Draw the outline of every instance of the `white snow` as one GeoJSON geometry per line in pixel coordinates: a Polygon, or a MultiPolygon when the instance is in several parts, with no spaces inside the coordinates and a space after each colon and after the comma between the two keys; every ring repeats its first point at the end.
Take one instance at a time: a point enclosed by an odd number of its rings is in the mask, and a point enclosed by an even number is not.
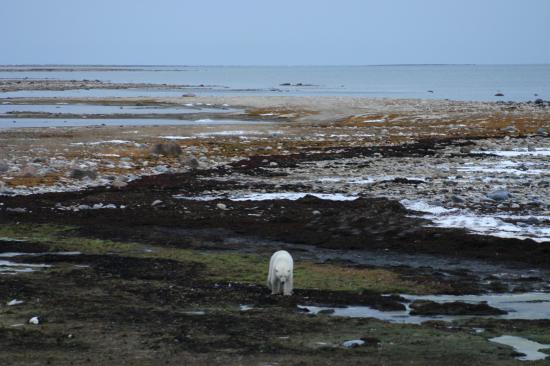
{"type": "Polygon", "coordinates": [[[14,306],[19,305],[24,303],[24,301],[15,299],[14,299],[10,301],[5,305],[10,306],[14,306]]]}
{"type": "MultiPolygon", "coordinates": [[[[543,242],[550,241],[550,226],[521,225],[505,222],[507,215],[480,215],[465,209],[448,209],[443,207],[431,205],[423,201],[405,199],[400,201],[401,204],[410,210],[423,212],[427,214],[422,217],[431,220],[434,227],[465,229],[477,234],[488,235],[505,238],[527,239],[531,239],[537,242],[543,242]]],[[[547,217],[543,215],[541,218],[547,217]]]]}
{"type": "Polygon", "coordinates": [[[534,151],[530,151],[526,148],[521,149],[509,150],[498,150],[472,151],[472,153],[477,154],[488,154],[500,156],[505,157],[532,156],[550,156],[550,148],[535,148],[534,151]]]}
{"type": "Polygon", "coordinates": [[[349,195],[338,193],[307,193],[285,192],[279,192],[277,193],[253,193],[233,195],[228,197],[222,196],[212,196],[214,195],[192,197],[180,195],[175,195],[174,198],[179,199],[202,201],[210,201],[218,199],[228,199],[234,201],[254,201],[277,200],[297,200],[309,195],[325,200],[336,201],[353,201],[360,197],[353,195],[349,195]]]}
{"type": "Polygon", "coordinates": [[[35,316],[28,320],[29,324],[38,325],[40,323],[39,318],[35,316]]]}
{"type": "Polygon", "coordinates": [[[187,136],[160,136],[160,138],[170,140],[181,140],[192,139],[195,137],[187,136]]]}

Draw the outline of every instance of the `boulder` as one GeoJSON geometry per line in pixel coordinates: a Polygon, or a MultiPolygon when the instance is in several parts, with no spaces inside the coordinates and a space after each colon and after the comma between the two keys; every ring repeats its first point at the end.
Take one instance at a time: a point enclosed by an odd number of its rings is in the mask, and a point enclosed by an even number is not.
{"type": "Polygon", "coordinates": [[[508,191],[504,190],[496,190],[494,191],[493,191],[488,194],[487,195],[488,198],[493,200],[496,201],[503,201],[507,200],[511,198],[511,194],[508,191]]]}
{"type": "Polygon", "coordinates": [[[197,158],[193,155],[191,154],[182,159],[181,163],[182,163],[184,167],[191,169],[195,169],[199,167],[199,162],[197,158]]]}
{"type": "Polygon", "coordinates": [[[170,157],[177,157],[181,155],[182,154],[182,150],[180,146],[176,143],[172,142],[168,143],[158,143],[154,145],[153,146],[150,150],[150,153],[154,155],[162,155],[170,157]]]}
{"type": "Polygon", "coordinates": [[[94,170],[89,170],[74,168],[70,173],[70,177],[74,179],[82,180],[86,178],[92,179],[92,180],[97,178],[97,172],[94,170]]]}

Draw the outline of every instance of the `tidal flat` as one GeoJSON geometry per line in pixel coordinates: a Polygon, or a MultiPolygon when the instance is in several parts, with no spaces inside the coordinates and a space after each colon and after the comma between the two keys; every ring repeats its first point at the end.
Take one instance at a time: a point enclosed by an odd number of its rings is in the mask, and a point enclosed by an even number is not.
{"type": "MultiPolygon", "coordinates": [[[[375,99],[340,97],[183,96],[179,97],[86,98],[2,98],[2,105],[87,106],[75,114],[55,113],[55,118],[77,119],[82,125],[0,129],[0,364],[34,364],[145,365],[168,364],[313,365],[336,364],[361,365],[494,365],[545,364],[544,349],[537,349],[539,361],[529,361],[512,346],[491,341],[503,336],[520,337],[544,346],[550,344],[550,318],[487,315],[515,308],[482,302],[484,297],[530,295],[540,305],[550,291],[550,109],[546,104],[375,99]],[[279,248],[291,252],[295,261],[295,291],[291,297],[271,296],[265,284],[270,254],[279,248]],[[197,113],[182,113],[182,124],[171,113],[131,114],[131,108],[205,108],[197,113]],[[130,106],[123,120],[108,114],[97,119],[92,106],[130,106]],[[389,314],[404,314],[421,306],[426,315],[415,315],[415,323],[388,321],[389,314]],[[374,316],[357,318],[339,315],[357,307],[369,308],[374,316]]],[[[12,116],[39,119],[47,125],[51,111],[34,107],[33,113],[12,116]]]]}

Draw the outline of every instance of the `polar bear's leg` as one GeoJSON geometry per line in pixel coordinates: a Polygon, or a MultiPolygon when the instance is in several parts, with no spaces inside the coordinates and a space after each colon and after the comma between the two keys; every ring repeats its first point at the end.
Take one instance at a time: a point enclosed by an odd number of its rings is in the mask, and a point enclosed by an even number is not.
{"type": "Polygon", "coordinates": [[[276,277],[274,276],[273,276],[271,284],[271,290],[272,290],[271,294],[274,295],[279,293],[280,283],[276,277]]]}
{"type": "Polygon", "coordinates": [[[293,290],[293,277],[292,274],[284,285],[284,295],[290,296],[292,294],[293,290]]]}

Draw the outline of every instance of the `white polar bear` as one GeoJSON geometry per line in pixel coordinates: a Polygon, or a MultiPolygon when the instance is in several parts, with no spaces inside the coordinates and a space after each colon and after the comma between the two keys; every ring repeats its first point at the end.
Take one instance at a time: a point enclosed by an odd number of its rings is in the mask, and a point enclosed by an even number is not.
{"type": "Polygon", "coordinates": [[[270,262],[267,282],[267,286],[272,290],[272,295],[282,293],[286,296],[291,296],[293,289],[293,257],[286,251],[282,250],[274,253],[271,258],[270,262]]]}

